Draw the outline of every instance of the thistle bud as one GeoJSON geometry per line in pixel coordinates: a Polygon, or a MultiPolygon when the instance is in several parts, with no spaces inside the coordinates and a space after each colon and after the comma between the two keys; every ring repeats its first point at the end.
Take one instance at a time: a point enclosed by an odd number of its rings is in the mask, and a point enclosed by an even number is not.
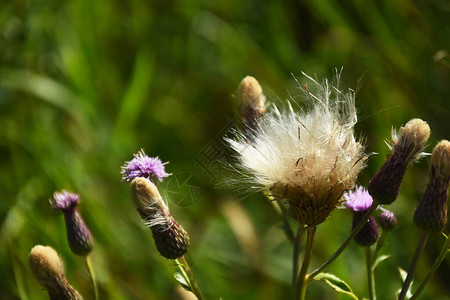
{"type": "Polygon", "coordinates": [[[397,225],[397,219],[394,213],[390,211],[383,211],[383,212],[379,214],[377,218],[378,224],[383,230],[388,231],[392,231],[397,225]]]}
{"type": "MultiPolygon", "coordinates": [[[[376,242],[378,238],[379,230],[375,220],[371,215],[366,223],[356,235],[354,239],[357,244],[361,246],[371,246],[376,242]]],[[[352,230],[357,226],[362,219],[365,214],[366,213],[356,212],[354,214],[352,226],[352,230]]]]}
{"type": "Polygon", "coordinates": [[[74,254],[81,256],[87,256],[93,248],[93,239],[91,233],[76,208],[80,201],[79,195],[65,191],[60,192],[55,192],[53,196],[53,200],[49,200],[53,209],[62,211],[65,218],[67,237],[70,248],[74,254]]]}
{"type": "Polygon", "coordinates": [[[414,222],[417,226],[425,231],[432,232],[440,232],[444,227],[447,221],[447,204],[448,190],[450,178],[450,141],[444,140],[437,145],[433,151],[431,159],[430,179],[425,192],[415,211],[414,218],[414,222]]]}
{"type": "Polygon", "coordinates": [[[392,131],[392,154],[378,172],[374,175],[369,184],[369,192],[374,199],[380,204],[390,204],[395,201],[398,196],[404,174],[409,163],[422,157],[423,155],[422,151],[430,135],[430,129],[427,123],[420,119],[411,119],[405,126],[400,129],[398,133],[392,131]]]}
{"type": "Polygon", "coordinates": [[[255,78],[251,76],[246,76],[241,82],[238,88],[237,94],[239,105],[240,110],[243,122],[243,132],[245,136],[250,137],[256,132],[260,130],[260,121],[261,117],[265,112],[265,97],[262,90],[261,86],[255,78]]]}
{"type": "Polygon", "coordinates": [[[173,218],[170,213],[167,205],[163,200],[155,184],[146,178],[138,177],[131,182],[130,189],[132,201],[141,217],[146,223],[147,226],[151,229],[157,249],[163,257],[170,259],[175,259],[184,255],[189,249],[189,237],[185,231],[173,218]]]}
{"type": "MultiPolygon", "coordinates": [[[[353,216],[352,231],[359,224],[366,213],[371,207],[373,203],[373,200],[369,193],[362,187],[357,187],[354,191],[350,191],[344,195],[346,207],[353,211],[353,216]]],[[[377,241],[378,237],[379,230],[374,218],[371,215],[370,217],[357,234],[354,238],[355,242],[359,245],[364,246],[368,246],[372,245],[377,241]]]]}
{"type": "Polygon", "coordinates": [[[50,300],[83,300],[82,296],[74,289],[66,279],[63,263],[61,259],[53,248],[46,246],[36,245],[38,246],[33,247],[29,256],[29,265],[34,277],[35,277],[42,287],[47,290],[50,300]]]}

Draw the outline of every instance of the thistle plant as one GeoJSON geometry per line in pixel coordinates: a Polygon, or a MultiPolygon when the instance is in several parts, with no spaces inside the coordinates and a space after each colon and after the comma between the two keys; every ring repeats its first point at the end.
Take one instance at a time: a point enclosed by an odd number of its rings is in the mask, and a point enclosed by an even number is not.
{"type": "MultiPolygon", "coordinates": [[[[344,195],[344,199],[346,199],[345,206],[350,209],[353,213],[353,221],[352,230],[359,224],[361,220],[370,208],[372,206],[373,200],[369,193],[363,187],[359,187],[354,191],[350,191],[344,195]]],[[[354,239],[357,244],[361,246],[371,246],[377,241],[378,237],[379,230],[375,220],[371,215],[364,225],[356,235],[354,239]]]]}
{"type": "Polygon", "coordinates": [[[149,180],[145,178],[139,177],[131,181],[130,192],[132,201],[141,217],[146,223],[147,227],[151,229],[157,249],[162,256],[169,259],[176,259],[182,257],[189,249],[189,237],[185,230],[174,220],[170,213],[167,205],[163,200],[156,186],[149,180]]]}
{"type": "Polygon", "coordinates": [[[80,199],[79,195],[65,191],[60,192],[55,192],[53,196],[53,200],[50,199],[51,207],[56,210],[62,211],[64,215],[66,226],[67,238],[70,248],[74,254],[84,257],[90,253],[93,247],[93,239],[90,231],[83,220],[77,209],[80,199]]]}
{"type": "Polygon", "coordinates": [[[427,123],[420,119],[412,119],[403,127],[397,132],[392,129],[392,144],[391,148],[392,152],[390,156],[385,163],[369,182],[369,192],[374,199],[380,204],[391,204],[396,200],[400,191],[402,180],[407,167],[411,162],[419,160],[424,155],[423,150],[430,135],[430,129],[427,123]]]}
{"type": "Polygon", "coordinates": [[[33,247],[29,255],[29,265],[33,275],[40,284],[48,293],[50,300],[83,300],[82,296],[73,288],[66,278],[63,262],[55,250],[48,246],[36,245],[38,246],[33,247]]]}
{"type": "MultiPolygon", "coordinates": [[[[307,285],[313,280],[324,281],[336,290],[357,299],[350,286],[343,280],[332,274],[323,272],[352,244],[364,248],[369,300],[376,300],[376,267],[391,256],[381,254],[389,233],[399,225],[396,215],[382,206],[393,204],[399,195],[403,178],[408,166],[426,156],[424,150],[430,135],[430,128],[426,122],[420,119],[412,119],[398,130],[392,130],[390,153],[386,161],[370,180],[367,190],[357,183],[358,177],[365,167],[368,159],[363,142],[355,137],[354,128],[357,121],[354,92],[350,89],[344,91],[339,88],[339,72],[334,80],[320,82],[305,74],[312,86],[302,85],[307,104],[303,108],[293,109],[299,104],[287,102],[286,108],[266,105],[266,99],[261,86],[254,77],[246,76],[239,85],[237,95],[243,125],[234,138],[226,138],[226,142],[236,153],[239,184],[249,184],[254,190],[262,191],[281,218],[284,231],[293,248],[292,263],[292,299],[306,299],[307,285]],[[349,225],[350,233],[335,252],[319,266],[310,272],[317,226],[328,220],[335,209],[346,206],[352,213],[352,221],[349,225]]],[[[190,239],[188,233],[176,220],[169,210],[169,204],[161,195],[158,184],[171,175],[164,170],[167,163],[156,157],[149,157],[142,149],[121,166],[122,182],[129,182],[131,201],[141,218],[152,233],[157,252],[177,266],[176,280],[199,299],[204,298],[185,256],[190,250],[190,239]]],[[[398,299],[417,299],[450,250],[450,239],[442,232],[447,222],[447,202],[450,179],[450,142],[443,140],[434,149],[431,156],[429,183],[414,213],[413,222],[422,232],[410,265],[398,294],[398,299]],[[429,237],[432,233],[442,233],[446,240],[440,253],[427,274],[413,294],[411,284],[417,263],[429,237]]],[[[97,299],[97,290],[91,266],[88,259],[93,247],[92,235],[77,209],[81,196],[65,191],[54,193],[50,206],[64,214],[69,246],[73,253],[85,259],[97,299]]],[[[50,299],[82,299],[80,294],[67,281],[61,259],[51,247],[35,246],[30,253],[30,267],[35,277],[48,292],[50,299]]]]}
{"type": "MultiPolygon", "coordinates": [[[[447,221],[447,205],[448,191],[450,179],[450,142],[443,140],[435,147],[432,153],[430,171],[430,179],[424,194],[417,207],[414,216],[414,222],[416,226],[423,230],[419,241],[406,278],[399,296],[399,300],[405,299],[412,280],[417,262],[427,242],[430,233],[441,232],[447,221]]],[[[448,242],[443,248],[446,252],[448,248],[448,242]]]]}
{"type": "Polygon", "coordinates": [[[329,215],[338,205],[342,203],[341,198],[345,191],[353,187],[357,177],[364,166],[367,157],[364,153],[364,146],[355,139],[353,127],[357,120],[353,91],[344,93],[332,86],[327,81],[323,85],[310,78],[317,89],[317,96],[307,92],[312,108],[302,113],[295,112],[289,103],[287,110],[281,111],[275,107],[261,118],[261,132],[253,131],[250,143],[243,134],[239,135],[236,140],[226,139],[231,147],[236,151],[241,167],[247,171],[247,180],[257,188],[268,191],[271,197],[287,199],[293,216],[300,224],[315,226],[325,221],[329,215]]]}
{"type": "MultiPolygon", "coordinates": [[[[379,230],[375,220],[371,215],[356,235],[355,235],[354,239],[357,244],[365,248],[366,264],[366,269],[368,277],[369,295],[370,299],[376,299],[375,292],[375,281],[373,275],[372,256],[371,247],[378,239],[379,230]]],[[[373,199],[364,187],[359,187],[354,191],[350,191],[343,197],[346,199],[345,206],[353,212],[353,219],[352,230],[354,230],[362,220],[373,204],[373,199]]]]}
{"type": "MultiPolygon", "coordinates": [[[[364,152],[364,145],[354,137],[354,127],[357,121],[354,94],[352,90],[344,92],[339,89],[339,73],[333,86],[327,79],[322,83],[304,74],[313,84],[312,88],[302,84],[308,103],[308,107],[296,112],[288,101],[287,109],[278,109],[274,104],[266,113],[265,98],[259,83],[252,77],[247,77],[241,82],[237,93],[243,124],[242,131],[234,138],[225,140],[237,155],[240,182],[247,182],[257,190],[263,191],[283,219],[283,228],[289,241],[293,244],[293,299],[305,299],[307,284],[315,279],[325,281],[335,289],[355,297],[349,286],[336,276],[323,272],[348,246],[352,240],[365,249],[368,279],[369,299],[376,299],[374,271],[378,264],[390,256],[380,255],[387,234],[397,226],[397,217],[381,206],[391,204],[398,198],[404,174],[409,164],[425,156],[424,150],[430,135],[430,129],[427,123],[420,119],[412,119],[397,131],[392,129],[391,155],[370,181],[368,191],[361,187],[352,191],[358,176],[365,166],[368,157],[364,152]],[[326,221],[333,210],[343,203],[353,212],[352,231],[339,248],[319,267],[308,274],[317,225],[326,221]],[[298,222],[298,229],[295,235],[283,209],[283,202],[288,203],[289,215],[298,222]],[[300,268],[301,241],[305,230],[307,234],[303,252],[303,261],[300,268]],[[377,209],[381,210],[376,222],[372,215],[377,209]],[[371,246],[377,244],[372,252],[371,246]]],[[[447,153],[448,142],[441,142],[432,155],[432,178],[425,194],[416,211],[414,221],[422,230],[441,231],[446,221],[446,203],[449,175],[445,168],[449,165],[449,156],[442,153],[447,153]]],[[[435,263],[440,263],[445,255],[443,251],[435,263]]],[[[409,284],[405,280],[404,289],[409,284]]]]}
{"type": "Polygon", "coordinates": [[[152,231],[154,241],[157,249],[160,255],[168,259],[175,259],[179,272],[174,276],[186,289],[190,291],[199,299],[203,299],[203,296],[194,277],[193,273],[183,254],[189,251],[189,237],[187,233],[171,215],[167,204],[161,196],[155,183],[160,182],[166,177],[172,175],[165,172],[164,164],[157,158],[148,157],[142,149],[134,157],[131,161],[125,162],[121,169],[122,177],[122,181],[131,181],[130,188],[130,193],[131,199],[141,217],[145,222],[146,226],[152,231]]]}
{"type": "Polygon", "coordinates": [[[427,232],[441,232],[447,222],[447,201],[450,176],[450,142],[443,140],[437,145],[433,151],[431,159],[430,178],[428,185],[424,194],[416,209],[414,216],[414,223],[421,229],[427,232]]]}
{"type": "Polygon", "coordinates": [[[243,126],[242,130],[242,134],[249,139],[252,139],[255,133],[259,132],[261,128],[261,117],[265,114],[266,110],[265,104],[266,98],[259,83],[255,78],[251,76],[246,76],[241,82],[238,88],[237,95],[239,102],[239,108],[242,118],[243,126]]]}
{"type": "Polygon", "coordinates": [[[93,238],[90,231],[77,209],[77,206],[80,202],[80,195],[64,191],[60,192],[55,192],[52,200],[50,200],[51,207],[56,210],[62,211],[64,215],[66,226],[67,238],[69,246],[73,253],[79,256],[83,257],[90,277],[94,292],[95,299],[98,299],[98,292],[96,282],[89,255],[93,247],[93,238]]]}
{"type": "Polygon", "coordinates": [[[345,93],[338,89],[339,77],[335,87],[326,81],[322,84],[307,75],[312,82],[316,91],[316,94],[304,89],[311,108],[298,113],[293,110],[292,105],[288,102],[288,109],[281,111],[276,107],[261,117],[260,130],[253,130],[249,139],[248,134],[241,134],[235,139],[226,139],[229,144],[237,153],[240,166],[245,171],[244,175],[253,186],[264,191],[272,199],[285,199],[289,205],[291,216],[300,223],[297,235],[294,239],[295,243],[300,243],[301,228],[306,226],[307,238],[303,263],[299,274],[297,274],[299,247],[294,244],[294,255],[293,282],[294,298],[305,298],[307,271],[313,249],[316,226],[325,221],[333,210],[342,203],[342,197],[345,192],[354,186],[358,175],[365,165],[367,157],[364,153],[364,147],[354,136],[354,126],[357,121],[354,92],[350,89],[345,93]]]}

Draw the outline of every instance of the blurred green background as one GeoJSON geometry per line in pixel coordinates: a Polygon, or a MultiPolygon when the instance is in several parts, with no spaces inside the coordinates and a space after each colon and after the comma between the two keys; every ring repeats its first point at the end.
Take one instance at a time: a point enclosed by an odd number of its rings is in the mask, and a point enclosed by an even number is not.
{"type": "MultiPolygon", "coordinates": [[[[243,76],[253,75],[260,81],[270,102],[280,104],[290,96],[302,103],[301,92],[294,78],[306,82],[300,71],[323,78],[332,76],[334,67],[344,67],[341,86],[358,88],[357,101],[360,120],[355,130],[367,140],[367,152],[375,152],[359,180],[364,186],[382,164],[389,150],[383,142],[389,139],[392,125],[397,128],[415,116],[429,121],[432,131],[428,152],[441,139],[450,137],[450,21],[450,4],[447,0],[425,1],[392,0],[226,1],[96,1],[17,0],[1,2],[0,10],[0,299],[47,299],[47,295],[33,278],[28,268],[28,253],[35,244],[51,245],[65,259],[68,279],[88,299],[92,299],[89,279],[82,260],[71,253],[67,244],[63,217],[49,208],[48,200],[55,190],[67,189],[81,194],[80,210],[96,239],[92,257],[102,299],[182,299],[183,295],[172,276],[175,269],[172,261],[161,258],[156,251],[150,231],[145,228],[129,199],[128,183],[121,183],[120,166],[142,147],[149,154],[170,162],[166,171],[175,174],[160,187],[168,196],[172,213],[191,235],[191,252],[187,255],[207,299],[290,299],[291,261],[292,251],[280,228],[280,221],[263,195],[215,188],[222,175],[212,157],[204,169],[195,159],[205,158],[213,146],[220,145],[220,136],[237,115],[235,91],[243,76]]],[[[399,199],[390,208],[399,216],[399,226],[389,238],[384,252],[393,256],[376,270],[378,299],[391,299],[400,285],[397,267],[407,268],[420,233],[411,221],[414,209],[427,184],[428,158],[408,169],[399,199]]],[[[332,254],[351,229],[351,212],[337,209],[326,222],[319,226],[312,267],[316,267],[332,254]]],[[[367,296],[363,249],[354,244],[328,270],[350,283],[358,297],[367,296]]],[[[450,258],[446,259],[421,299],[450,299],[450,258]]],[[[423,277],[439,251],[443,238],[437,234],[431,238],[418,268],[416,281],[423,277]]],[[[308,299],[346,299],[319,281],[308,286],[308,299]]]]}

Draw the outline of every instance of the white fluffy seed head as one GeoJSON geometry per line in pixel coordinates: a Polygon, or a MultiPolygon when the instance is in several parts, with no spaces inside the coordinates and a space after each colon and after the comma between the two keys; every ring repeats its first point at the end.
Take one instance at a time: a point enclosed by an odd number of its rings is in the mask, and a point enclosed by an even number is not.
{"type": "Polygon", "coordinates": [[[331,211],[340,203],[340,199],[344,191],[353,187],[357,177],[364,166],[367,157],[364,153],[364,147],[354,137],[354,126],[357,120],[354,102],[354,93],[350,90],[346,93],[341,92],[337,87],[330,85],[327,80],[322,85],[308,76],[313,81],[316,93],[312,94],[307,90],[307,95],[311,103],[311,109],[299,113],[295,112],[290,104],[287,110],[279,111],[275,106],[272,111],[263,116],[261,124],[262,131],[254,133],[250,143],[246,137],[241,135],[235,140],[227,139],[228,144],[239,154],[240,165],[249,173],[249,178],[255,186],[272,191],[273,196],[287,199],[293,210],[294,216],[299,222],[309,225],[316,225],[324,221],[331,211]]]}

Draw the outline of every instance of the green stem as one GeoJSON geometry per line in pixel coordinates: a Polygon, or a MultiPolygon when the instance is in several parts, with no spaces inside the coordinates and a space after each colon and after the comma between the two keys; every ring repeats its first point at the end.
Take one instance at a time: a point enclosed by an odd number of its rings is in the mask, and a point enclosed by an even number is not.
{"type": "Polygon", "coordinates": [[[371,207],[366,213],[358,224],[347,238],[334,254],[324,263],[322,265],[307,276],[307,282],[311,281],[316,276],[324,269],[340,256],[339,255],[345,250],[345,249],[350,243],[354,237],[361,229],[375,210],[377,209],[378,205],[378,204],[374,202],[371,207]]]}
{"type": "Polygon", "coordinates": [[[298,275],[297,283],[294,287],[294,300],[301,299],[299,300],[304,300],[305,298],[306,287],[308,282],[306,281],[307,277],[307,271],[311,260],[314,242],[315,238],[316,226],[307,227],[307,240],[305,248],[305,252],[303,261],[299,276],[298,275]]]}
{"type": "Polygon", "coordinates": [[[90,257],[89,255],[85,257],[85,262],[89,275],[93,287],[94,293],[94,299],[97,300],[98,300],[98,291],[94,274],[90,259],[90,257]]]}
{"type": "Polygon", "coordinates": [[[367,246],[366,248],[365,246],[366,266],[368,280],[369,294],[370,300],[376,300],[375,283],[373,274],[372,261],[371,254],[371,250],[369,246],[367,246]]]}
{"type": "Polygon", "coordinates": [[[297,282],[299,270],[299,261],[301,245],[301,239],[303,235],[304,229],[304,225],[300,224],[298,230],[297,234],[295,238],[293,256],[293,279],[292,283],[294,288],[297,282]]]}
{"type": "Polygon", "coordinates": [[[200,289],[199,288],[192,271],[189,266],[184,256],[183,256],[175,260],[177,264],[177,265],[184,278],[188,280],[187,281],[192,292],[197,298],[199,300],[204,300],[204,298],[200,289]]]}
{"type": "Polygon", "coordinates": [[[372,272],[375,266],[375,263],[380,253],[382,248],[384,245],[384,240],[386,235],[386,231],[384,230],[383,230],[380,237],[377,242],[373,257],[372,258],[372,272]]]}
{"type": "Polygon", "coordinates": [[[277,213],[279,214],[282,219],[283,225],[283,230],[285,233],[288,239],[291,243],[293,245],[295,244],[295,240],[296,238],[288,220],[288,216],[282,208],[279,202],[280,201],[273,198],[270,194],[268,190],[264,190],[264,195],[268,198],[269,202],[277,213]]]}
{"type": "Polygon", "coordinates": [[[440,254],[439,255],[434,263],[432,267],[426,276],[423,280],[418,288],[411,297],[410,300],[413,300],[417,298],[423,290],[431,278],[437,270],[442,262],[445,258],[447,254],[450,249],[450,238],[446,237],[446,242],[441,250],[440,254]]]}
{"type": "Polygon", "coordinates": [[[410,267],[408,271],[408,274],[403,284],[401,292],[399,296],[398,300],[404,300],[406,296],[407,292],[412,281],[416,266],[419,258],[425,246],[429,236],[429,233],[428,233],[424,231],[422,234],[417,246],[415,253],[411,262],[410,267]]]}

